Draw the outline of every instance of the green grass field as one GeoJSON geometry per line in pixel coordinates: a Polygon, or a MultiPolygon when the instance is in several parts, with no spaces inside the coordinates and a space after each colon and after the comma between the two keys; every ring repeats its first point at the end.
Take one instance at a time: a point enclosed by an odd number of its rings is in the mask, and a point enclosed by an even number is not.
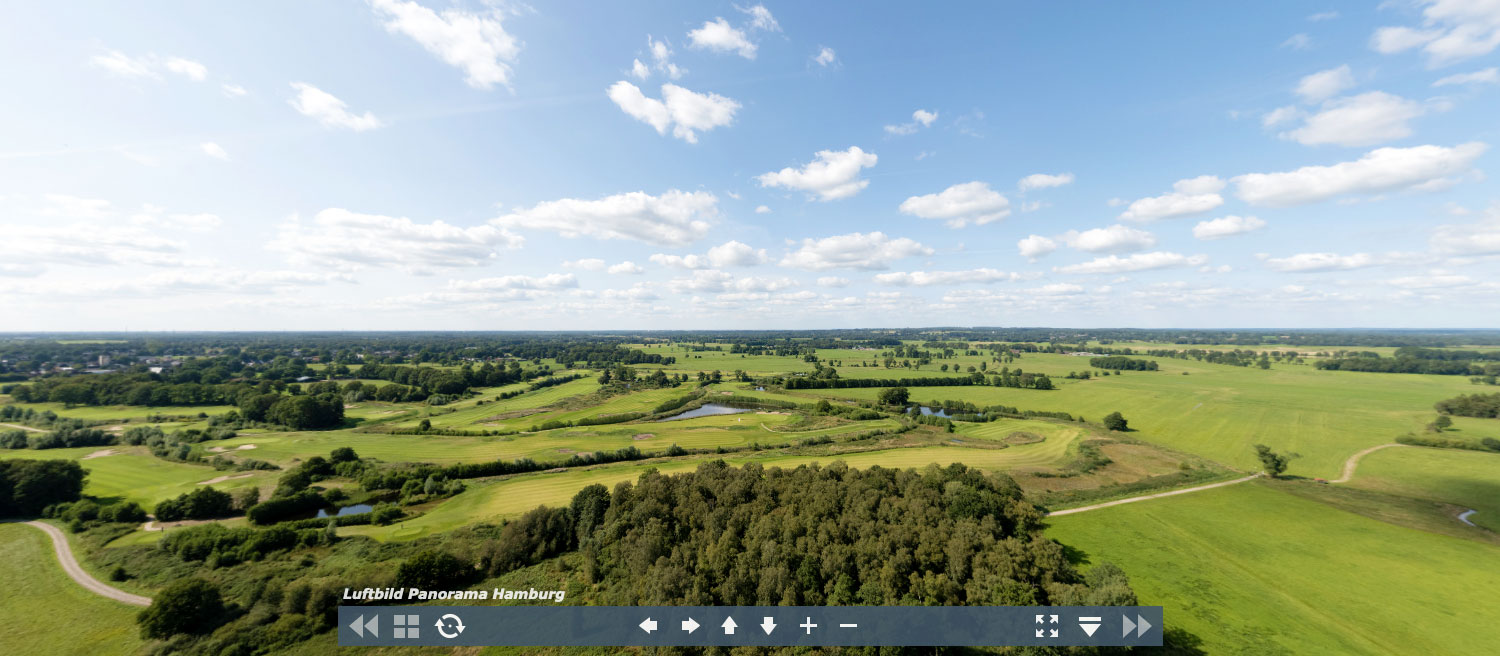
{"type": "Polygon", "coordinates": [[[1411,653],[1492,654],[1500,636],[1493,612],[1500,604],[1500,547],[1422,532],[1347,513],[1255,483],[1250,483],[1167,499],[1155,500],[1050,519],[1049,536],[1085,552],[1092,563],[1111,561],[1126,569],[1143,604],[1164,605],[1167,626],[1185,629],[1203,640],[1203,650],[1212,654],[1407,654],[1411,653]]]}
{"type": "Polygon", "coordinates": [[[1478,511],[1469,520],[1492,531],[1500,531],[1500,454],[1472,451],[1419,448],[1389,448],[1367,455],[1360,462],[1355,477],[1348,484],[1355,487],[1461,506],[1478,511]]]}
{"type": "Polygon", "coordinates": [[[172,417],[181,416],[197,417],[200,413],[210,416],[221,414],[236,409],[232,406],[167,406],[153,407],[131,406],[77,406],[69,409],[61,403],[38,403],[16,404],[25,409],[32,409],[39,413],[50,410],[59,416],[89,421],[140,420],[150,416],[161,415],[172,417]]]}
{"type": "Polygon", "coordinates": [[[976,440],[1000,439],[1017,429],[1041,433],[1047,438],[1042,442],[1013,446],[1004,449],[951,446],[927,446],[827,455],[789,455],[777,452],[762,452],[620,464],[523,475],[472,484],[468,490],[416,518],[387,527],[361,526],[340,529],[342,535],[367,535],[380,539],[412,539],[469,524],[514,516],[541,505],[564,505],[582,488],[596,483],[611,487],[623,481],[635,481],[645,470],[653,468],[665,473],[693,470],[704,462],[721,458],[734,466],[750,463],[787,468],[816,463],[828,464],[839,459],[855,469],[873,466],[903,468],[960,462],[975,468],[995,471],[1055,464],[1065,459],[1081,430],[1056,424],[1018,421],[1007,427],[1004,421],[983,425],[991,431],[964,435],[976,440]]]}
{"type": "Polygon", "coordinates": [[[44,656],[82,654],[121,655],[138,653],[143,644],[134,620],[139,609],[95,595],[69,579],[56,561],[50,540],[39,529],[19,524],[0,524],[0,581],[4,581],[6,593],[0,596],[0,616],[8,620],[0,624],[0,642],[6,653],[44,656]]]}
{"type": "MultiPolygon", "coordinates": [[[[1027,409],[1070,412],[1096,422],[1109,412],[1121,411],[1131,423],[1132,436],[1247,469],[1256,467],[1253,444],[1262,443],[1303,456],[1291,463],[1290,474],[1336,478],[1346,458],[1362,448],[1389,442],[1410,431],[1418,431],[1434,417],[1433,402],[1476,390],[1463,377],[1323,371],[1289,365],[1265,370],[1174,360],[1159,360],[1160,372],[1133,372],[1086,381],[1058,380],[1059,390],[1043,391],[987,387],[927,387],[910,389],[913,401],[962,400],[982,405],[1001,404],[1027,409]]],[[[1025,371],[1059,370],[1084,359],[1058,355],[1038,355],[1025,358],[1025,371]]],[[[811,394],[837,398],[874,399],[879,388],[805,391],[811,394]]]]}
{"type": "Polygon", "coordinates": [[[214,488],[226,491],[251,486],[273,485],[278,475],[275,471],[235,472],[218,471],[209,466],[168,461],[155,457],[142,447],[84,447],[82,448],[38,450],[0,450],[0,458],[55,459],[78,460],[88,473],[85,482],[84,495],[102,498],[118,498],[139,503],[149,512],[157,502],[192,491],[202,482],[225,476],[242,477],[213,484],[214,488]],[[102,457],[86,458],[89,454],[112,449],[115,454],[102,457]]]}

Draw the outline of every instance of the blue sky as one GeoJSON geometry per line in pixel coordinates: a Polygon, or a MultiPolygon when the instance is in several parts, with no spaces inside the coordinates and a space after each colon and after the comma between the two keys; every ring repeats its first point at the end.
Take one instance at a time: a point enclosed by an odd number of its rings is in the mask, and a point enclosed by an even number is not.
{"type": "Polygon", "coordinates": [[[1205,327],[1494,327],[1500,308],[1500,196],[1492,179],[1500,133],[1500,4],[1492,0],[1423,0],[1376,3],[981,3],[932,7],[900,3],[520,3],[377,0],[310,3],[12,3],[0,32],[5,99],[0,101],[1,330],[794,328],[949,325],[1205,327]]]}

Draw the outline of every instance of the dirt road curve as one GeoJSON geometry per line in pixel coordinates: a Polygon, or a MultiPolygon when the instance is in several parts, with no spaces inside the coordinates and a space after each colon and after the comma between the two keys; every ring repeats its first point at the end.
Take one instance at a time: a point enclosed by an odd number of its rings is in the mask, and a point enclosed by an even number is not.
{"type": "Polygon", "coordinates": [[[25,524],[33,526],[48,534],[52,541],[56,557],[69,577],[85,588],[99,595],[124,603],[139,606],[148,606],[152,603],[150,598],[128,593],[107,585],[94,578],[82,569],[72,553],[66,537],[57,527],[38,521],[29,521],[25,524]]]}
{"type": "Polygon", "coordinates": [[[1148,495],[1123,499],[1092,505],[1050,512],[1046,516],[1060,516],[1131,503],[1195,492],[1237,484],[1249,481],[1261,476],[1259,473],[1233,480],[1148,495]]]}
{"type": "Polygon", "coordinates": [[[15,429],[32,432],[47,432],[42,429],[11,423],[0,423],[0,427],[15,429]]]}
{"type": "Polygon", "coordinates": [[[1405,445],[1393,443],[1389,443],[1368,448],[1353,454],[1345,463],[1340,478],[1330,481],[1333,483],[1346,483],[1353,477],[1359,461],[1365,456],[1376,451],[1391,447],[1400,447],[1405,445]]]}

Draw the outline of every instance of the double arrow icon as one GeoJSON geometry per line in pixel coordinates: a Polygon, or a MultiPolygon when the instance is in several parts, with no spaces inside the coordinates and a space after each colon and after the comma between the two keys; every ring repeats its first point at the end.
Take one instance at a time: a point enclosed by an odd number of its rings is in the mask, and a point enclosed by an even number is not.
{"type": "Polygon", "coordinates": [[[1122,616],[1123,624],[1123,628],[1122,637],[1129,636],[1132,631],[1136,631],[1136,636],[1140,637],[1153,627],[1146,619],[1138,614],[1135,623],[1127,616],[1122,616]]]}

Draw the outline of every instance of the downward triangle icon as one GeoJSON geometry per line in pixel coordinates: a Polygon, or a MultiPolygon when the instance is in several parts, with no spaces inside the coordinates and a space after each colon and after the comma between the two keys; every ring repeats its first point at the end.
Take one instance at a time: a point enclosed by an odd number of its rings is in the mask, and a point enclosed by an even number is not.
{"type": "Polygon", "coordinates": [[[1079,625],[1085,631],[1087,635],[1091,637],[1098,628],[1099,628],[1100,624],[1092,623],[1088,623],[1079,625]]]}

